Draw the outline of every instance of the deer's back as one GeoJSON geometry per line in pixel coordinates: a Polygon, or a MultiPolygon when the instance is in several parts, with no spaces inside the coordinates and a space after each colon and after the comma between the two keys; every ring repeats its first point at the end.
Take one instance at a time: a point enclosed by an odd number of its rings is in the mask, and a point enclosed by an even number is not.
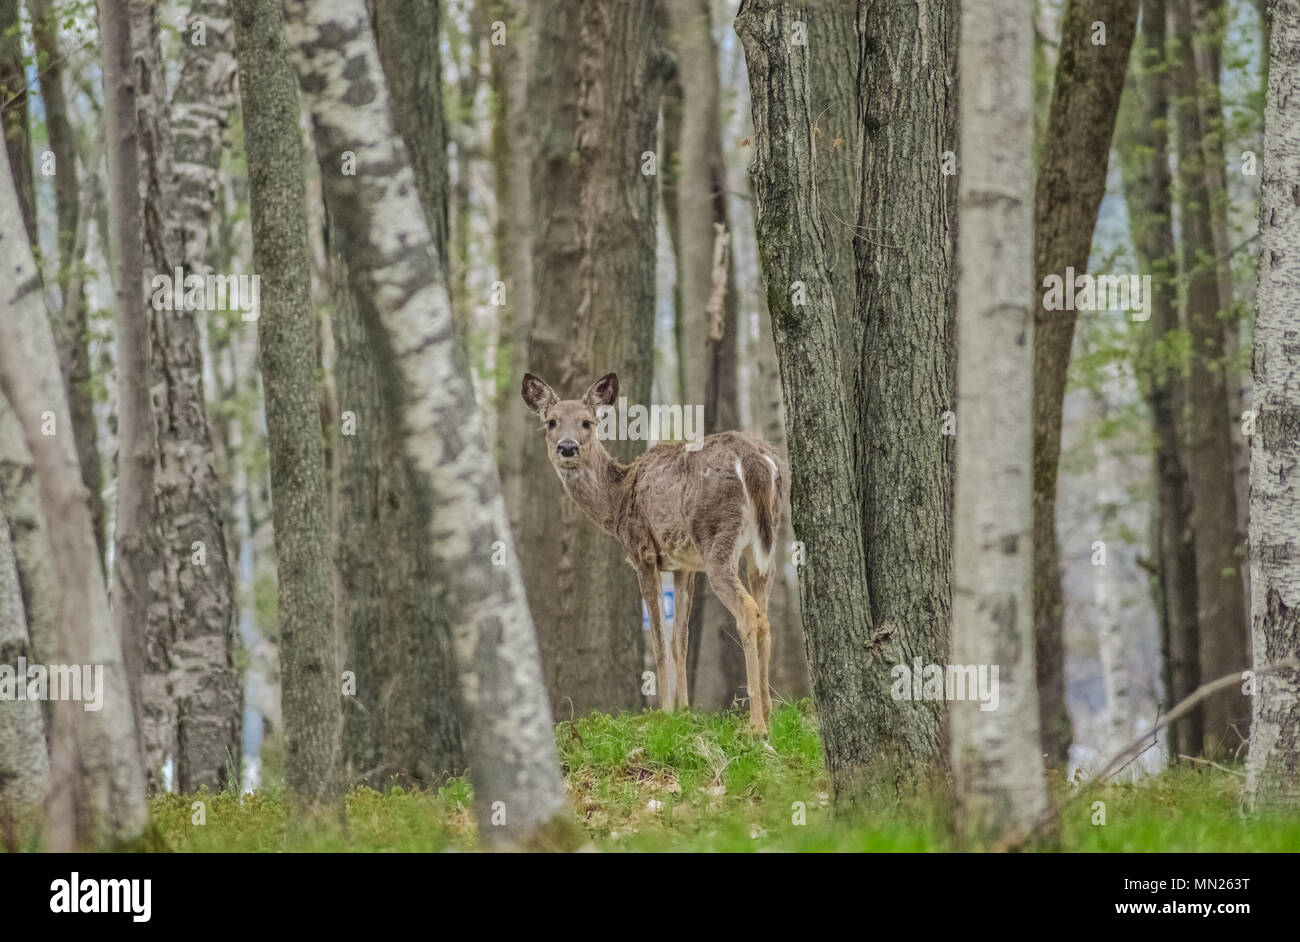
{"type": "Polygon", "coordinates": [[[754,511],[750,493],[757,488],[745,484],[744,473],[753,481],[757,473],[775,482],[778,504],[788,486],[788,473],[777,451],[761,439],[745,432],[731,431],[705,436],[699,449],[692,451],[680,444],[660,444],[635,459],[624,482],[626,515],[621,528],[635,542],[651,537],[660,555],[662,571],[703,569],[701,554],[706,554],[716,540],[735,541],[754,511]]]}

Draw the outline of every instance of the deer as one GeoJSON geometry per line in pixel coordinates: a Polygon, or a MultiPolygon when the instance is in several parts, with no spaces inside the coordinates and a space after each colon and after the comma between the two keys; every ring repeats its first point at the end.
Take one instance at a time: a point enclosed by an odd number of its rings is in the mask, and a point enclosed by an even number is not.
{"type": "Polygon", "coordinates": [[[624,465],[608,452],[597,435],[600,408],[614,406],[619,390],[618,375],[610,372],[596,380],[579,399],[562,400],[540,377],[526,372],[520,389],[525,404],[542,419],[548,457],[567,495],[599,529],[617,541],[634,573],[647,611],[659,685],[661,710],[689,709],[687,674],[688,628],[696,574],[703,571],[714,594],[734,618],[744,652],[751,732],[766,738],[771,706],[769,683],[771,640],[768,603],[779,563],[775,545],[790,479],[785,461],[769,443],[739,430],[713,433],[694,443],[660,443],[624,465]],[[660,601],[662,572],[672,572],[676,607],[671,645],[664,643],[660,601]],[[744,563],[747,585],[739,577],[744,563]]]}

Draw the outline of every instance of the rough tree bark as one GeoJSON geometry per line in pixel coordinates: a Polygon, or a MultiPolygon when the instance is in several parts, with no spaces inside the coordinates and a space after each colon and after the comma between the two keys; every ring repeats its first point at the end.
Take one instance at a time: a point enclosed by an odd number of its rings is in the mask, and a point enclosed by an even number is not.
{"type": "MultiPolygon", "coordinates": [[[[843,379],[846,392],[853,393],[863,349],[864,327],[858,313],[855,247],[863,169],[860,165],[862,134],[859,110],[860,96],[873,90],[858,69],[864,41],[876,54],[875,69],[889,69],[886,51],[875,45],[881,38],[899,37],[901,28],[889,19],[904,14],[910,21],[927,22],[923,5],[910,12],[904,4],[870,0],[856,4],[842,0],[813,0],[804,7],[809,53],[809,75],[819,206],[826,238],[827,261],[835,300],[843,379]],[[865,39],[860,35],[858,18],[869,31],[865,39]]],[[[874,91],[881,102],[895,94],[905,94],[912,79],[896,88],[892,81],[874,91]]],[[[907,34],[927,49],[927,66],[930,47],[945,40],[942,33],[907,34]]],[[[890,241],[886,232],[862,233],[879,242],[890,241]]],[[[942,86],[927,88],[926,94],[943,94],[942,86]]]]}
{"type": "MultiPolygon", "coordinates": [[[[902,0],[873,0],[858,6],[856,76],[860,105],[857,155],[856,278],[845,293],[855,309],[856,336],[840,337],[843,355],[851,358],[855,461],[873,623],[892,627],[890,644],[874,650],[872,676],[880,692],[866,707],[878,754],[917,774],[944,767],[947,758],[941,735],[944,713],[941,701],[895,701],[885,696],[893,664],[946,663],[951,623],[953,436],[944,434],[944,413],[955,408],[955,180],[942,172],[943,153],[955,149],[957,8],[951,1],[920,5],[902,0]]],[[[843,232],[844,222],[832,218],[827,224],[843,232]]],[[[811,48],[814,60],[824,53],[811,48]]]]}
{"type": "MultiPolygon", "coordinates": [[[[1201,681],[1198,650],[1196,564],[1190,517],[1190,491],[1181,440],[1187,394],[1181,372],[1170,364],[1168,346],[1178,328],[1176,258],[1172,219],[1172,182],[1169,167],[1169,94],[1166,41],[1166,0],[1143,0],[1141,28],[1143,60],[1130,86],[1134,99],[1127,108],[1128,127],[1117,138],[1133,241],[1141,270],[1152,274],[1153,293],[1149,331],[1142,335],[1143,384],[1152,420],[1155,480],[1154,539],[1157,562],[1158,602],[1161,614],[1165,712],[1195,691],[1201,681]]],[[[1167,729],[1167,746],[1171,758],[1199,749],[1203,737],[1199,706],[1167,729]]]]}
{"type": "Polygon", "coordinates": [[[1047,311],[1043,305],[1044,279],[1052,274],[1063,279],[1069,266],[1078,274],[1086,271],[1097,214],[1104,191],[1110,146],[1136,26],[1138,7],[1132,0],[1069,0],[1064,16],[1052,100],[1037,178],[1034,213],[1034,284],[1035,336],[1034,359],[1034,623],[1042,745],[1050,766],[1065,764],[1073,734],[1065,699],[1064,602],[1055,516],[1063,405],[1077,313],[1073,310],[1047,311]],[[1105,45],[1093,45],[1094,22],[1105,23],[1105,45]]]}
{"type": "Polygon", "coordinates": [[[1034,666],[1032,500],[1035,305],[1030,301],[1034,266],[1032,35],[1029,0],[964,0],[961,12],[960,203],[958,315],[958,442],[956,460],[952,661],[956,664],[998,666],[999,707],[988,712],[970,698],[950,704],[952,763],[958,791],[958,833],[964,837],[1015,838],[1040,818],[1047,805],[1040,746],[1034,666]]]}
{"type": "Polygon", "coordinates": [[[393,422],[401,422],[415,499],[412,510],[433,553],[435,569],[430,575],[446,611],[457,613],[453,628],[481,839],[487,844],[540,842],[560,819],[564,798],[536,645],[508,525],[466,366],[457,351],[448,295],[402,143],[392,123],[378,55],[362,0],[285,3],[288,32],[313,128],[323,187],[338,221],[353,292],[371,347],[382,368],[384,404],[393,422]],[[340,174],[345,150],[356,155],[356,175],[340,174]],[[506,566],[491,565],[497,540],[507,555],[506,566]]]}
{"type": "Polygon", "coordinates": [[[837,348],[835,304],[825,250],[826,233],[819,214],[808,69],[808,47],[791,43],[798,8],[787,0],[744,0],[734,24],[744,46],[751,89],[755,152],[751,173],[757,202],[756,230],[781,379],[792,476],[792,521],[797,540],[804,542],[806,557],[800,569],[801,598],[811,677],[835,799],[845,805],[866,799],[875,788],[867,773],[877,742],[862,716],[881,687],[871,649],[890,642],[888,629],[873,633],[866,582],[860,506],[850,495],[855,494],[853,442],[837,348]]]}
{"type": "MultiPolygon", "coordinates": [[[[135,841],[148,825],[144,786],[129,683],[97,553],[89,507],[71,435],[57,432],[71,427],[40,277],[20,221],[19,202],[11,181],[7,158],[0,154],[0,269],[9,288],[0,297],[0,384],[9,408],[0,410],[0,467],[4,472],[4,498],[7,511],[19,505],[27,534],[22,548],[15,544],[24,593],[41,592],[28,603],[52,629],[48,645],[36,637],[43,658],[54,664],[102,666],[102,710],[84,712],[82,703],[64,699],[52,703],[50,734],[51,789],[46,806],[46,850],[66,852],[135,841]],[[40,489],[39,513],[27,498],[33,485],[40,489]],[[52,420],[55,435],[42,434],[52,420]],[[49,541],[38,538],[41,523],[49,541]]],[[[122,76],[116,88],[129,81],[119,70],[129,56],[129,39],[122,34],[126,14],[114,0],[105,0],[103,22],[112,23],[101,35],[105,51],[106,77],[122,76]]],[[[119,113],[110,118],[119,129],[130,117],[119,113]]],[[[130,141],[129,133],[109,139],[130,141]]]]}
{"type": "Polygon", "coordinates": [[[262,274],[262,315],[258,323],[268,442],[276,562],[285,746],[285,785],[299,819],[330,808],[341,811],[343,788],[340,757],[341,699],[335,664],[328,486],[319,421],[316,384],[315,331],[310,295],[311,262],[308,248],[297,83],[278,5],[272,0],[232,0],[240,95],[249,174],[254,270],[262,274]]]}
{"type": "MultiPolygon", "coordinates": [[[[181,791],[225,786],[228,768],[240,767],[242,680],[235,667],[234,590],[222,510],[224,490],[214,468],[212,440],[205,403],[202,353],[196,312],[155,306],[151,328],[153,344],[152,384],[157,443],[155,505],[162,546],[162,565],[153,578],[156,604],[149,628],[144,697],[146,766],[157,785],[158,768],[167,755],[175,756],[174,784],[181,791]]],[[[145,0],[130,0],[136,71],[141,80],[138,111],[145,206],[143,214],[147,276],[174,279],[177,267],[186,275],[210,273],[208,242],[223,135],[234,100],[233,32],[226,0],[197,0],[182,38],[180,73],[170,107],[158,47],[157,8],[145,0]],[[196,22],[203,23],[205,44],[196,45],[196,22]]]]}
{"type": "Polygon", "coordinates": [[[87,486],[100,559],[104,559],[105,511],[102,493],[103,483],[94,412],[93,380],[89,357],[89,324],[83,277],[72,273],[81,263],[86,222],[82,217],[76,143],[63,88],[63,55],[60,49],[57,17],[50,0],[27,0],[33,23],[33,41],[37,56],[40,91],[51,152],[54,158],[54,185],[58,232],[58,278],[61,294],[61,307],[52,319],[61,368],[66,386],[83,483],[87,486]]]}
{"type": "MultiPolygon", "coordinates": [[[[1297,197],[1300,157],[1300,1],[1273,0],[1261,183],[1259,272],[1254,358],[1254,402],[1258,415],[1252,446],[1250,537],[1251,552],[1253,661],[1257,672],[1285,659],[1300,659],[1300,555],[1295,546],[1300,487],[1295,471],[1300,465],[1300,201],[1297,197]]],[[[1251,742],[1246,767],[1246,805],[1253,810],[1295,812],[1300,804],[1300,677],[1295,670],[1256,678],[1251,742]]]]}
{"type": "MultiPolygon", "coordinates": [[[[599,374],[618,372],[629,403],[648,403],[652,382],[655,239],[655,176],[643,172],[645,153],[654,151],[659,99],[663,85],[662,22],[656,5],[646,2],[581,4],[566,0],[540,9],[530,95],[548,108],[535,122],[537,154],[532,185],[534,232],[534,319],[529,338],[528,366],[565,395],[576,395],[599,374]],[[572,48],[573,36],[580,38],[577,55],[572,48]]],[[[610,711],[639,707],[642,662],[641,603],[634,575],[608,541],[560,491],[539,436],[530,433],[523,443],[523,478],[538,495],[525,503],[521,516],[520,549],[553,710],[561,719],[595,708],[610,711]]],[[[622,460],[630,460],[643,444],[611,442],[608,447],[622,460]]]]}
{"type": "MultiPolygon", "coordinates": [[[[1241,552],[1246,534],[1240,534],[1233,460],[1236,419],[1231,415],[1225,371],[1224,323],[1219,319],[1220,299],[1214,255],[1213,228],[1202,146],[1204,131],[1197,100],[1197,73],[1190,50],[1192,22],[1183,0],[1173,0],[1173,24],[1180,54],[1170,70],[1176,124],[1180,205],[1181,280],[1184,285],[1185,322],[1191,348],[1188,375],[1187,465],[1192,501],[1192,524],[1197,570],[1199,660],[1201,676],[1208,681],[1248,668],[1249,660],[1241,552]]],[[[1234,752],[1249,735],[1250,705],[1240,690],[1234,689],[1215,694],[1203,701],[1203,751],[1208,755],[1234,752]]]]}

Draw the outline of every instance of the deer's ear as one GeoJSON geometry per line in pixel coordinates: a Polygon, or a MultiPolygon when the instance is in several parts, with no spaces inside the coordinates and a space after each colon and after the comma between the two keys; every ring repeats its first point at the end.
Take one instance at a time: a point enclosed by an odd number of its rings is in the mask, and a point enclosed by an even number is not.
{"type": "Polygon", "coordinates": [[[594,410],[601,406],[613,405],[617,400],[619,389],[619,381],[616,373],[608,373],[596,381],[588,390],[585,396],[586,403],[594,410]]]}
{"type": "Polygon", "coordinates": [[[547,383],[540,378],[530,373],[524,373],[521,389],[521,394],[524,401],[529,408],[539,415],[543,415],[558,401],[558,397],[547,383]]]}

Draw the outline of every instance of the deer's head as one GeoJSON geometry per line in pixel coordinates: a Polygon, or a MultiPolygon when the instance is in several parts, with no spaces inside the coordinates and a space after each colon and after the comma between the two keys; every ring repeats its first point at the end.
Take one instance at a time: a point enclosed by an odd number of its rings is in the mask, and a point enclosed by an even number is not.
{"type": "Polygon", "coordinates": [[[573,470],[600,457],[605,452],[597,436],[598,417],[597,410],[600,406],[612,406],[617,399],[619,387],[618,376],[613,373],[606,374],[592,384],[581,399],[561,400],[545,381],[531,373],[525,373],[521,389],[522,398],[529,408],[543,419],[549,461],[559,471],[573,470]]]}

